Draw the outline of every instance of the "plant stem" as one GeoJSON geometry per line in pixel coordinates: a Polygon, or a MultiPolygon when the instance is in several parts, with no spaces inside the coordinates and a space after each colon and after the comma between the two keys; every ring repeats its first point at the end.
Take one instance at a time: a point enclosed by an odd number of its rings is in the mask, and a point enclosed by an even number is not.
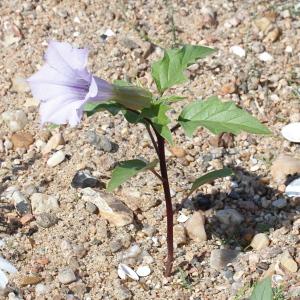
{"type": "Polygon", "coordinates": [[[173,212],[171,196],[167,170],[165,154],[165,141],[163,137],[162,137],[156,132],[158,148],[158,153],[160,164],[161,176],[163,180],[162,182],[164,191],[166,207],[167,219],[167,260],[166,265],[165,276],[168,277],[171,275],[173,260],[173,212]]]}
{"type": "Polygon", "coordinates": [[[150,125],[147,123],[145,123],[145,125],[151,140],[154,147],[158,156],[159,156],[159,153],[157,144],[153,136],[150,125]]]}

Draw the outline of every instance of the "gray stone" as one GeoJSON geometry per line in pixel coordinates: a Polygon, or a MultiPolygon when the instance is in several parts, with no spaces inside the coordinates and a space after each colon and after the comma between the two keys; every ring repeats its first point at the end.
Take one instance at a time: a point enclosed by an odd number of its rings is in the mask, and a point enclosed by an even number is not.
{"type": "Polygon", "coordinates": [[[76,173],[72,180],[71,185],[72,187],[77,188],[85,188],[89,187],[92,188],[100,186],[100,184],[99,180],[95,177],[91,175],[89,170],[81,170],[77,172],[76,173]]]}
{"type": "Polygon", "coordinates": [[[228,264],[234,261],[234,260],[238,255],[241,252],[237,250],[225,249],[214,249],[216,250],[212,250],[210,258],[210,266],[215,269],[218,270],[222,269],[223,268],[228,264]]]}
{"type": "Polygon", "coordinates": [[[112,240],[109,245],[110,245],[111,252],[113,253],[117,252],[122,249],[122,241],[118,239],[114,239],[116,240],[112,240]]]}
{"type": "Polygon", "coordinates": [[[110,141],[107,137],[103,135],[99,135],[94,131],[88,131],[86,134],[87,141],[91,144],[95,146],[98,150],[101,150],[105,152],[116,152],[117,148],[118,150],[118,145],[110,141]]]}
{"type": "Polygon", "coordinates": [[[99,211],[96,205],[90,202],[86,202],[85,207],[88,212],[92,214],[95,214],[99,211]]]}
{"type": "Polygon", "coordinates": [[[53,196],[40,193],[34,193],[31,197],[30,199],[33,213],[36,214],[47,212],[55,211],[59,208],[58,197],[53,196]]]}
{"type": "Polygon", "coordinates": [[[234,209],[224,209],[216,212],[216,218],[222,223],[226,225],[237,225],[241,224],[244,220],[244,218],[239,212],[234,209]]]}
{"type": "Polygon", "coordinates": [[[281,209],[287,206],[287,202],[286,199],[282,198],[280,198],[272,202],[272,205],[277,208],[281,209]]]}
{"type": "Polygon", "coordinates": [[[71,283],[75,281],[76,281],[76,277],[72,269],[68,268],[63,268],[65,269],[60,270],[58,274],[58,279],[60,283],[67,284],[71,283]]]}
{"type": "Polygon", "coordinates": [[[36,221],[38,225],[44,228],[49,228],[56,224],[58,222],[58,218],[53,214],[49,213],[42,213],[37,216],[36,217],[36,221]]]}

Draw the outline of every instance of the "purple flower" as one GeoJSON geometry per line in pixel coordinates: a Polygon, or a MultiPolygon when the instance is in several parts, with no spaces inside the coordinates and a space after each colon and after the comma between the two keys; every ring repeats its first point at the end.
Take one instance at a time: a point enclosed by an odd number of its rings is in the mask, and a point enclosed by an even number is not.
{"type": "Polygon", "coordinates": [[[113,86],[104,80],[91,75],[87,70],[88,49],[79,49],[73,48],[69,43],[61,42],[51,41],[45,55],[45,64],[38,72],[31,76],[28,80],[33,96],[41,101],[40,107],[41,123],[49,122],[56,124],[64,124],[68,123],[72,126],[78,125],[82,117],[84,105],[88,102],[97,102],[110,100],[113,96],[113,86]]]}

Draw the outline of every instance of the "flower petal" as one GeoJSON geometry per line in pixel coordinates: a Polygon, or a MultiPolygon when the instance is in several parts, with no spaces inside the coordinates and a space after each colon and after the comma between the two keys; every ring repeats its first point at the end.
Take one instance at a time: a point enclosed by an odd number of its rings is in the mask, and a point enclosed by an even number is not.
{"type": "Polygon", "coordinates": [[[90,101],[105,101],[110,100],[113,96],[113,85],[112,85],[106,81],[98,77],[94,76],[93,76],[91,80],[91,85],[90,83],[89,91],[86,96],[86,98],[90,101]]]}
{"type": "Polygon", "coordinates": [[[0,268],[0,289],[5,289],[8,282],[8,280],[6,275],[0,268]]]}
{"type": "Polygon", "coordinates": [[[34,97],[42,101],[46,101],[54,97],[64,94],[73,94],[75,98],[84,99],[88,91],[90,82],[85,81],[80,78],[69,78],[58,72],[47,64],[45,64],[40,70],[29,78],[28,82],[31,88],[32,93],[34,97]]]}
{"type": "Polygon", "coordinates": [[[0,258],[0,269],[4,270],[10,273],[16,273],[17,271],[17,269],[9,262],[5,259],[1,257],[0,258]]]}

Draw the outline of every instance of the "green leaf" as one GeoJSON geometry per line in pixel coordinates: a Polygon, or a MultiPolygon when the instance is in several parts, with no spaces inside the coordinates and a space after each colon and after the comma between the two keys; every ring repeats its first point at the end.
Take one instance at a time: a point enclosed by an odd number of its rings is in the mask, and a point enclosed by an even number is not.
{"type": "Polygon", "coordinates": [[[225,168],[213,171],[206,174],[196,179],[192,185],[189,195],[191,194],[202,185],[206,183],[208,183],[216,179],[232,175],[235,173],[232,170],[232,169],[225,167],[225,168]]]}
{"type": "Polygon", "coordinates": [[[187,135],[191,137],[193,133],[199,126],[203,126],[215,134],[219,134],[225,132],[237,134],[243,131],[250,133],[261,134],[271,134],[268,128],[260,123],[258,120],[245,111],[237,107],[233,101],[224,102],[220,101],[217,96],[213,96],[204,101],[196,101],[186,106],[183,110],[178,120],[185,131],[187,135]]]}
{"type": "Polygon", "coordinates": [[[176,102],[178,102],[186,98],[186,97],[179,96],[175,95],[171,95],[171,96],[162,97],[156,102],[161,103],[170,104],[176,102]]]}
{"type": "Polygon", "coordinates": [[[253,290],[251,295],[250,300],[272,300],[273,298],[273,293],[272,288],[271,281],[270,277],[268,277],[266,278],[257,284],[255,286],[253,290]]]}
{"type": "Polygon", "coordinates": [[[118,86],[132,86],[132,84],[127,81],[123,80],[114,80],[114,82],[113,83],[118,86]]]}
{"type": "Polygon", "coordinates": [[[197,59],[203,58],[216,51],[214,49],[202,46],[186,45],[179,49],[174,49],[166,50],[162,59],[156,62],[152,66],[152,76],[155,82],[160,93],[163,93],[166,89],[171,87],[175,85],[186,81],[187,79],[183,72],[188,66],[196,62],[197,59]]]}
{"type": "Polygon", "coordinates": [[[107,186],[107,190],[111,192],[112,191],[126,181],[140,172],[147,171],[145,170],[153,169],[156,165],[158,161],[159,160],[155,160],[149,163],[146,162],[142,160],[137,159],[133,159],[133,160],[124,161],[122,162],[113,170],[111,179],[108,184],[107,186]]]}
{"type": "Polygon", "coordinates": [[[171,132],[167,125],[163,125],[155,124],[155,123],[153,124],[158,133],[166,140],[167,140],[170,145],[173,145],[172,133],[171,132]]]}
{"type": "Polygon", "coordinates": [[[117,103],[113,102],[98,102],[94,103],[86,103],[84,107],[84,111],[86,112],[88,116],[91,116],[97,112],[106,110],[112,114],[114,116],[116,115],[123,109],[121,105],[117,103]]]}

